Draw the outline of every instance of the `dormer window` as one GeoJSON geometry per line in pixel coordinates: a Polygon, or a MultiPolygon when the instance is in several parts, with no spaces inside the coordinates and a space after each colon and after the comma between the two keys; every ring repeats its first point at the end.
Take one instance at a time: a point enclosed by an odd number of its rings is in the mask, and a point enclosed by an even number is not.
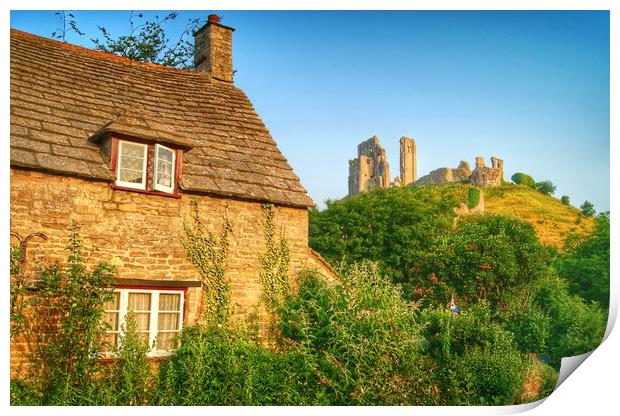
{"type": "Polygon", "coordinates": [[[183,153],[192,149],[192,140],[158,121],[155,115],[143,109],[142,111],[133,111],[120,115],[113,120],[107,123],[89,137],[90,141],[99,145],[104,159],[108,161],[115,178],[111,188],[179,198],[177,181],[181,174],[181,169],[183,153]]]}
{"type": "Polygon", "coordinates": [[[178,197],[176,184],[179,173],[179,161],[183,151],[168,144],[164,145],[159,143],[134,141],[129,138],[123,138],[111,137],[112,155],[111,162],[116,175],[116,179],[113,187],[117,189],[125,189],[148,193],[173,196],[178,197]]]}

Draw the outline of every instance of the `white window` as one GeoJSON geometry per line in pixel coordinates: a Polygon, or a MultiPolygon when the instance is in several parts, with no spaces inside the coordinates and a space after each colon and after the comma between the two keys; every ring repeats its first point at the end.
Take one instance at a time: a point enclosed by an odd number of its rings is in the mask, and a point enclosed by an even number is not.
{"type": "Polygon", "coordinates": [[[147,145],[143,144],[123,141],[119,141],[117,172],[117,179],[116,184],[125,187],[139,189],[146,189],[147,149],[147,145]]]}
{"type": "Polygon", "coordinates": [[[128,312],[132,311],[136,319],[137,331],[149,345],[150,349],[147,355],[152,357],[169,355],[171,351],[178,347],[176,338],[182,327],[184,301],[183,290],[114,289],[114,299],[105,305],[105,319],[110,327],[106,334],[106,339],[114,351],[118,347],[128,312]]]}
{"type": "Polygon", "coordinates": [[[174,189],[175,157],[175,151],[164,146],[157,144],[155,146],[155,161],[154,165],[155,169],[154,182],[154,189],[162,192],[173,193],[174,189]]]}

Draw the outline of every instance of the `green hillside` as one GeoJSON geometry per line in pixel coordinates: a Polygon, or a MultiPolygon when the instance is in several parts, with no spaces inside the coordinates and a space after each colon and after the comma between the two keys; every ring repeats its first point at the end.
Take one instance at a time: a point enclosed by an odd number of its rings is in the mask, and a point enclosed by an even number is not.
{"type": "Polygon", "coordinates": [[[584,217],[578,208],[562,204],[560,200],[524,186],[508,184],[495,188],[485,188],[485,212],[497,214],[510,214],[528,222],[535,228],[538,236],[543,244],[561,248],[566,238],[570,233],[589,234],[594,228],[594,219],[590,217],[584,217]]]}

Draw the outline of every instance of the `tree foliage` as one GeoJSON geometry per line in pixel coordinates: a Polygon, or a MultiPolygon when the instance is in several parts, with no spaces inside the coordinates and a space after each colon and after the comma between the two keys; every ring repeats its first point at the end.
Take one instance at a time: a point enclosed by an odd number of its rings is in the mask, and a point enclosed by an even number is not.
{"type": "Polygon", "coordinates": [[[540,182],[536,183],[536,189],[542,193],[546,195],[552,195],[555,193],[556,187],[550,180],[545,180],[540,182]]]}
{"type": "Polygon", "coordinates": [[[322,211],[314,210],[310,211],[310,246],[333,264],[341,262],[358,262],[365,259],[377,262],[382,272],[393,277],[395,281],[404,281],[408,279],[410,271],[425,252],[436,236],[450,228],[455,215],[453,209],[459,204],[453,187],[426,186],[413,188],[409,187],[373,190],[345,200],[328,202],[326,209],[322,211]]]}
{"type": "Polygon", "coordinates": [[[595,215],[596,213],[594,206],[592,203],[586,200],[581,206],[580,208],[584,216],[591,217],[595,215]]]}
{"type": "Polygon", "coordinates": [[[188,20],[184,29],[176,40],[171,40],[166,33],[165,26],[178,18],[178,13],[172,12],[161,18],[157,14],[153,20],[145,18],[143,13],[136,13],[132,11],[129,18],[129,32],[115,37],[105,26],[97,25],[103,39],[95,38],[91,39],[97,49],[135,60],[160,64],[166,66],[190,69],[194,67],[193,56],[193,44],[187,39],[200,25],[200,20],[196,18],[188,20]]]}
{"type": "Polygon", "coordinates": [[[601,213],[596,218],[596,224],[594,232],[586,238],[574,237],[567,240],[566,253],[558,258],[556,266],[560,274],[568,280],[570,291],[589,301],[595,301],[605,308],[609,307],[610,285],[610,220],[609,213],[601,213]]]}
{"type": "Polygon", "coordinates": [[[418,296],[423,296],[428,303],[445,304],[453,294],[466,301],[474,301],[488,299],[495,303],[502,299],[506,293],[537,278],[544,270],[549,259],[547,251],[540,243],[532,226],[522,221],[510,217],[486,215],[461,220],[456,229],[438,238],[429,249],[428,253],[414,270],[414,284],[418,285],[418,296]]]}
{"type": "Polygon", "coordinates": [[[561,203],[565,205],[570,205],[570,197],[566,195],[563,195],[560,200],[561,200],[561,203]]]}
{"type": "Polygon", "coordinates": [[[516,184],[524,185],[532,188],[536,188],[536,183],[534,179],[529,175],[524,173],[518,172],[514,174],[513,174],[511,178],[512,181],[516,184]]]}

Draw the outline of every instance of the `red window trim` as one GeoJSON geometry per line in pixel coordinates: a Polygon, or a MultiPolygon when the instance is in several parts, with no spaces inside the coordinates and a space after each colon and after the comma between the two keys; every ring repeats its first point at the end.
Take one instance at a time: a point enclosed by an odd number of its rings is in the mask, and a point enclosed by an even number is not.
{"type": "MultiPolygon", "coordinates": [[[[151,195],[156,195],[180,199],[181,195],[179,192],[178,182],[181,175],[181,170],[183,150],[166,145],[166,147],[170,148],[175,151],[174,182],[174,187],[172,193],[163,192],[154,190],[130,188],[116,185],[117,178],[111,186],[111,189],[127,191],[151,195]]],[[[153,161],[149,161],[148,156],[150,152],[154,152],[154,147],[157,142],[139,139],[128,139],[120,138],[116,136],[112,136],[111,151],[111,168],[116,176],[117,172],[119,153],[118,155],[119,143],[121,140],[129,142],[133,142],[147,145],[147,163],[145,183],[145,187],[148,187],[150,177],[153,166],[153,161]]]]}

